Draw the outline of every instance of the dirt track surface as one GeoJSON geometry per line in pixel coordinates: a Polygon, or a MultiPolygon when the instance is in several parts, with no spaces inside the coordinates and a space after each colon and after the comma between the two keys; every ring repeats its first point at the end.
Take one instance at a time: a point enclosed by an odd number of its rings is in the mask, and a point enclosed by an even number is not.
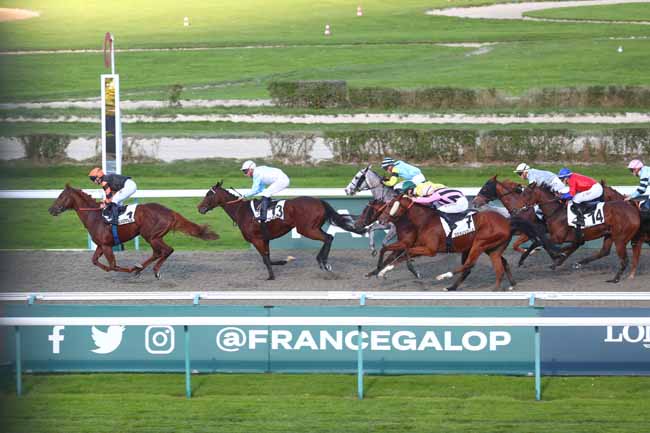
{"type": "MultiPolygon", "coordinates": [[[[417,280],[402,266],[388,274],[388,279],[364,278],[364,274],[373,268],[375,259],[365,250],[333,250],[329,259],[334,271],[330,273],[319,270],[315,260],[316,250],[275,251],[272,259],[283,259],[290,253],[296,260],[284,266],[275,266],[276,280],[266,281],[267,273],[258,254],[251,250],[223,252],[175,252],[162,269],[162,280],[156,280],[150,268],[139,277],[122,273],[106,273],[91,265],[91,252],[0,252],[0,290],[4,292],[15,291],[43,292],[48,291],[84,292],[101,291],[224,291],[231,290],[344,291],[373,290],[396,291],[442,291],[451,281],[438,282],[433,278],[459,264],[459,255],[442,255],[432,258],[419,258],[415,265],[424,278],[417,280]]],[[[523,268],[516,268],[516,256],[510,253],[507,258],[513,267],[514,278],[518,283],[516,290],[524,291],[635,292],[650,291],[650,250],[646,249],[642,257],[637,278],[616,284],[605,283],[614,275],[618,260],[615,254],[586,266],[581,270],[572,269],[571,264],[596,250],[585,250],[576,254],[566,265],[555,271],[549,270],[549,258],[541,253],[531,256],[523,268]]],[[[494,276],[488,257],[482,257],[461,288],[466,291],[491,291],[494,283],[494,276]]],[[[118,263],[129,266],[144,259],[148,251],[132,252],[118,253],[118,263]]],[[[639,303],[619,302],[616,306],[633,306],[639,303]]],[[[583,305],[595,305],[585,301],[583,305]]],[[[612,305],[596,302],[596,305],[612,305]]],[[[480,305],[489,305],[481,300],[480,305]]]]}

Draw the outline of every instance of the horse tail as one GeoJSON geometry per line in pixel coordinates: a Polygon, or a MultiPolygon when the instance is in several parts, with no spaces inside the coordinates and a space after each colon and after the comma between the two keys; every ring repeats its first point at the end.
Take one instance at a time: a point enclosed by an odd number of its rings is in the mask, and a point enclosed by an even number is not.
{"type": "Polygon", "coordinates": [[[559,252],[558,248],[548,239],[540,225],[537,225],[519,217],[514,216],[510,218],[511,235],[517,232],[523,233],[530,239],[534,239],[540,242],[546,251],[553,257],[559,252]]]}
{"type": "Polygon", "coordinates": [[[325,209],[327,219],[330,223],[335,225],[347,231],[359,234],[363,234],[366,232],[366,228],[355,228],[355,219],[350,215],[339,214],[329,203],[323,200],[320,200],[325,209]]]}
{"type": "Polygon", "coordinates": [[[220,236],[209,228],[208,225],[199,225],[192,222],[176,212],[172,211],[173,217],[173,223],[172,228],[191,236],[206,240],[217,240],[220,236]]]}

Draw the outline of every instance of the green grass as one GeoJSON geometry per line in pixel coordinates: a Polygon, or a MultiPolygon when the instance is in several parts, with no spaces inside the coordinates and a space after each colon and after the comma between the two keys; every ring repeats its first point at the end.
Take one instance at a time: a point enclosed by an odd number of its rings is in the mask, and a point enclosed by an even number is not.
{"type": "MultiPolygon", "coordinates": [[[[208,3],[196,0],[181,2],[166,0],[157,1],[155,6],[145,0],[110,2],[71,0],[64,2],[53,2],[45,0],[3,0],[0,4],[4,7],[18,7],[41,11],[39,18],[2,24],[0,46],[2,50],[29,49],[99,48],[105,31],[111,30],[116,36],[116,45],[121,48],[152,47],[225,46],[259,44],[318,44],[453,41],[487,41],[549,39],[575,39],[617,35],[647,35],[649,30],[635,26],[583,26],[571,24],[533,23],[520,21],[474,20],[427,16],[423,13],[430,8],[450,7],[449,3],[443,0],[404,0],[397,2],[367,0],[363,2],[365,13],[363,18],[355,17],[357,2],[342,0],[328,0],[315,3],[296,0],[245,0],[234,2],[226,0],[215,0],[208,3]],[[325,23],[331,23],[333,34],[329,39],[323,36],[325,23]],[[186,29],[182,24],[184,15],[190,17],[192,25],[186,29]]],[[[454,2],[454,6],[495,3],[491,0],[467,0],[454,2]]]]}
{"type": "Polygon", "coordinates": [[[0,397],[0,425],[5,433],[86,432],[249,432],[253,431],[274,432],[470,432],[485,433],[508,432],[637,433],[645,431],[650,423],[650,413],[645,409],[650,399],[650,378],[640,377],[548,377],[543,379],[543,402],[534,401],[533,378],[486,376],[395,376],[366,378],[366,397],[362,402],[356,399],[356,377],[349,375],[202,375],[193,377],[194,397],[188,401],[184,395],[184,377],[179,374],[155,375],[97,374],[93,375],[49,375],[25,377],[26,395],[18,400],[8,389],[0,397]]]}
{"type": "Polygon", "coordinates": [[[646,4],[637,4],[631,3],[629,4],[585,6],[549,9],[525,13],[526,16],[541,18],[564,19],[591,20],[622,21],[650,21],[650,7],[646,4]]]}
{"type": "MultiPolygon", "coordinates": [[[[56,218],[49,215],[47,210],[54,200],[6,200],[0,200],[0,225],[13,229],[0,231],[0,248],[21,248],[32,249],[55,248],[86,248],[86,232],[75,213],[67,212],[56,218]]],[[[221,160],[205,160],[201,161],[183,161],[166,164],[137,164],[124,166],[124,173],[134,177],[140,189],[207,189],[219,180],[224,179],[225,185],[240,188],[250,187],[250,180],[242,176],[237,161],[221,160]]],[[[61,189],[68,182],[79,188],[93,188],[86,176],[92,165],[58,165],[54,166],[36,165],[23,161],[10,163],[0,163],[0,189],[61,189]]],[[[239,231],[220,208],[202,216],[195,210],[200,198],[179,198],[175,199],[151,199],[175,210],[197,223],[207,223],[221,235],[221,239],[214,242],[206,242],[180,234],[171,234],[168,241],[176,250],[211,250],[242,249],[248,247],[239,231]]],[[[360,166],[336,164],[321,164],[317,166],[281,166],[290,177],[292,187],[345,187],[360,166]]],[[[511,165],[477,167],[423,166],[423,172],[429,178],[448,185],[460,187],[480,186],[492,175],[497,174],[503,178],[515,179],[511,165]]],[[[605,176],[610,185],[634,185],[639,182],[621,166],[595,165],[575,167],[579,172],[599,179],[605,176]]],[[[538,166],[558,172],[561,165],[538,166]]]]}
{"type": "MultiPolygon", "coordinates": [[[[158,93],[161,98],[172,84],[179,83],[187,87],[210,85],[228,86],[229,97],[242,97],[235,92],[244,83],[246,97],[268,98],[266,86],[270,80],[346,80],[354,87],[375,86],[401,88],[444,86],[499,89],[507,93],[518,94],[532,88],[601,85],[650,85],[650,59],[646,54],[650,49],[650,40],[627,41],[625,55],[615,53],[620,41],[597,40],[567,42],[561,41],[509,43],[495,46],[487,54],[466,56],[471,49],[420,45],[405,47],[397,45],[306,48],[302,47],[267,49],[221,50],[208,52],[173,52],[121,53],[118,58],[123,98],[134,99],[141,91],[158,93]]],[[[0,94],[1,101],[76,98],[98,96],[98,76],[104,72],[96,54],[60,54],[56,55],[0,56],[3,83],[0,94]]],[[[222,96],[222,88],[197,92],[203,98],[222,96]]]]}

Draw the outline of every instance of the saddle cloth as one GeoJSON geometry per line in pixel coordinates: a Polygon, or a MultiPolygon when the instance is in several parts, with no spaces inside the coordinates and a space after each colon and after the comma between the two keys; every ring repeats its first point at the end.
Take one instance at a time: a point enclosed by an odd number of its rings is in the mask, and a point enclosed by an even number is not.
{"type": "MultiPolygon", "coordinates": [[[[135,222],[135,214],[138,204],[131,204],[126,206],[120,214],[118,218],[118,225],[130,224],[135,222]]],[[[112,223],[110,216],[108,218],[103,212],[102,215],[107,223],[112,223]]]]}
{"type": "MultiPolygon", "coordinates": [[[[456,223],[456,226],[452,233],[451,237],[455,238],[466,235],[475,231],[476,229],[474,222],[473,215],[477,213],[475,210],[465,212],[452,214],[446,214],[446,216],[456,223]]],[[[448,224],[446,220],[441,217],[440,219],[446,236],[449,236],[450,229],[448,224]]]]}
{"type": "MultiPolygon", "coordinates": [[[[599,202],[594,206],[589,206],[588,211],[585,211],[584,214],[585,226],[582,228],[588,228],[605,223],[604,202],[599,202]]],[[[567,215],[568,225],[571,227],[576,227],[576,216],[571,209],[571,204],[567,204],[567,215]]]]}
{"type": "MultiPolygon", "coordinates": [[[[284,219],[284,207],[286,200],[280,200],[278,201],[272,201],[267,211],[267,215],[266,222],[276,219],[284,219]]],[[[251,200],[251,209],[253,213],[255,218],[258,218],[260,214],[259,209],[261,201],[259,200],[251,200]]]]}

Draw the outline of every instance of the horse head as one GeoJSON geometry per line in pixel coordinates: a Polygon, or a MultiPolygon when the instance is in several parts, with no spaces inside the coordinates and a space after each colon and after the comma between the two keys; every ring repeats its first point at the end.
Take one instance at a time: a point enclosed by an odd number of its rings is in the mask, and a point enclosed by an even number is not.
{"type": "Polygon", "coordinates": [[[355,228],[360,229],[366,227],[376,221],[377,221],[382,212],[387,205],[387,204],[379,200],[373,200],[366,206],[357,220],[355,224],[355,228]]]}
{"type": "Polygon", "coordinates": [[[369,188],[366,182],[366,175],[370,169],[372,165],[368,165],[368,166],[358,171],[344,190],[347,196],[353,196],[358,192],[369,188]]]}
{"type": "Polygon", "coordinates": [[[386,206],[379,217],[379,223],[386,224],[392,220],[396,220],[403,216],[408,209],[413,205],[413,202],[405,196],[406,195],[401,194],[392,199],[386,206]]]}
{"type": "Polygon", "coordinates": [[[83,206],[92,207],[97,207],[97,204],[94,199],[82,191],[71,187],[68,183],[48,210],[49,213],[53,216],[57,216],[67,210],[79,208],[83,206]]]}
{"type": "Polygon", "coordinates": [[[235,197],[232,194],[222,187],[223,183],[223,179],[209,189],[201,202],[197,206],[199,213],[204,214],[216,207],[221,206],[225,204],[229,201],[235,197]]]}
{"type": "Polygon", "coordinates": [[[497,174],[487,180],[473,200],[471,205],[478,208],[498,198],[497,193],[497,174]]]}

